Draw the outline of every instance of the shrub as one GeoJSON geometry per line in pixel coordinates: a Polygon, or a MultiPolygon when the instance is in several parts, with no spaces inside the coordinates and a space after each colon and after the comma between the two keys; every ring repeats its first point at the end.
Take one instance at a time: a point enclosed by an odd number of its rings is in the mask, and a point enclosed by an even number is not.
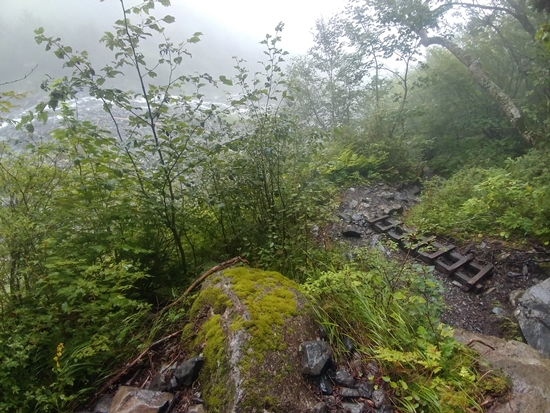
{"type": "MultiPolygon", "coordinates": [[[[452,338],[453,330],[438,321],[443,307],[441,296],[441,286],[424,266],[390,262],[379,252],[362,251],[358,253],[360,263],[342,270],[326,272],[305,284],[303,288],[314,297],[320,322],[327,328],[332,344],[339,344],[345,336],[352,338],[365,360],[376,359],[382,366],[382,380],[388,383],[393,392],[395,404],[407,412],[462,412],[471,409],[481,410],[479,405],[486,391],[494,391],[499,381],[489,374],[482,374],[475,353],[452,338]]],[[[507,390],[500,387],[499,392],[507,390]]]]}
{"type": "Polygon", "coordinates": [[[507,160],[504,168],[473,168],[461,171],[446,181],[435,179],[427,184],[423,196],[423,201],[412,210],[407,222],[421,228],[445,235],[452,235],[458,238],[466,238],[476,234],[483,234],[507,239],[512,236],[521,237],[532,237],[547,245],[550,241],[550,169],[549,165],[550,157],[547,151],[533,150],[521,157],[507,160]]]}

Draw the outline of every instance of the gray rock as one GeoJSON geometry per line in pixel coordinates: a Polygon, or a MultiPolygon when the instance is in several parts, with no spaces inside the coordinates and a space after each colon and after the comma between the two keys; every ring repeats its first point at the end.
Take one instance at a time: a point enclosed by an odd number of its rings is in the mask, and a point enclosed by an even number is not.
{"type": "Polygon", "coordinates": [[[499,307],[495,307],[492,309],[492,313],[498,317],[502,317],[504,315],[504,311],[499,307]]]}
{"type": "Polygon", "coordinates": [[[356,385],[356,388],[359,393],[361,397],[370,399],[374,390],[374,382],[368,381],[370,382],[361,382],[356,385]]]}
{"type": "Polygon", "coordinates": [[[391,192],[385,191],[381,191],[383,192],[380,192],[379,196],[388,200],[393,200],[395,196],[395,194],[391,192]]]}
{"type": "Polygon", "coordinates": [[[348,237],[359,238],[362,236],[362,232],[360,228],[353,226],[348,226],[342,232],[342,234],[344,237],[348,237]]]}
{"type": "Polygon", "coordinates": [[[108,413],[161,413],[166,411],[174,398],[174,395],[170,393],[147,390],[134,387],[121,386],[114,397],[108,413]]]}
{"type": "Polygon", "coordinates": [[[199,355],[188,360],[177,366],[174,372],[174,376],[178,384],[178,385],[187,387],[191,386],[193,382],[197,379],[199,373],[204,363],[204,359],[202,354],[199,355]]]}
{"type": "Polygon", "coordinates": [[[419,195],[421,191],[421,190],[420,186],[416,185],[415,185],[410,188],[409,189],[409,193],[410,193],[415,196],[419,195]]]}
{"type": "Polygon", "coordinates": [[[344,398],[356,398],[360,397],[360,394],[358,390],[352,388],[342,387],[341,390],[341,396],[344,398]]]}
{"type": "Polygon", "coordinates": [[[540,283],[533,286],[526,290],[522,297],[520,298],[516,312],[517,319],[523,334],[526,339],[528,344],[540,351],[545,357],[550,357],[550,278],[540,283]]]}
{"type": "Polygon", "coordinates": [[[355,345],[353,341],[350,337],[346,336],[342,339],[342,343],[346,351],[350,352],[351,353],[355,349],[355,345]]]}
{"type": "Polygon", "coordinates": [[[328,342],[324,341],[310,341],[301,343],[302,363],[302,373],[311,376],[316,376],[320,374],[332,356],[332,350],[328,342]]]}
{"type": "Polygon", "coordinates": [[[347,413],[362,413],[365,411],[365,407],[364,403],[342,403],[342,409],[347,413]]]}
{"type": "Polygon", "coordinates": [[[92,411],[94,413],[108,413],[112,404],[113,400],[113,396],[105,395],[104,395],[100,397],[100,398],[95,404],[92,411]]]}
{"type": "Polygon", "coordinates": [[[325,403],[321,402],[320,402],[312,408],[311,412],[314,413],[327,413],[328,411],[328,409],[325,403]]]}
{"type": "Polygon", "coordinates": [[[332,384],[327,374],[323,373],[320,378],[319,387],[323,395],[332,395],[333,393],[333,389],[332,384]]]}
{"type": "Polygon", "coordinates": [[[193,405],[188,408],[187,413],[207,413],[206,410],[202,404],[196,404],[198,405],[193,405]]]}
{"type": "Polygon", "coordinates": [[[401,213],[403,212],[403,206],[399,204],[392,204],[383,210],[385,215],[391,215],[401,213]]]}
{"type": "Polygon", "coordinates": [[[500,338],[467,332],[455,327],[455,338],[462,343],[470,342],[473,349],[479,352],[492,369],[500,370],[512,381],[512,390],[509,400],[503,400],[497,405],[493,406],[491,412],[496,413],[550,412],[550,380],[544,379],[550,377],[550,360],[544,357],[536,350],[524,343],[513,341],[506,341],[500,338]],[[486,344],[495,349],[488,348],[486,344]],[[481,342],[471,340],[481,340],[481,342]]]}
{"type": "Polygon", "coordinates": [[[337,216],[342,220],[347,223],[350,223],[351,221],[351,214],[345,213],[341,213],[337,216]]]}
{"type": "Polygon", "coordinates": [[[514,290],[510,292],[509,296],[509,300],[512,305],[514,308],[518,306],[520,298],[522,297],[525,292],[525,290],[520,290],[522,289],[518,290],[514,290]]]}
{"type": "Polygon", "coordinates": [[[338,370],[335,375],[334,378],[334,382],[339,385],[352,388],[355,387],[355,380],[351,374],[344,370],[338,370]]]}
{"type": "Polygon", "coordinates": [[[362,213],[356,213],[352,215],[351,220],[355,222],[362,222],[360,221],[364,220],[364,214],[362,213]]]}
{"type": "Polygon", "coordinates": [[[375,389],[372,393],[371,399],[373,402],[376,408],[379,408],[390,404],[390,402],[387,396],[385,391],[381,388],[377,388],[379,389],[375,389]]]}
{"type": "Polygon", "coordinates": [[[382,406],[382,407],[374,409],[374,412],[372,413],[393,413],[394,411],[392,407],[390,406],[382,406]]]}
{"type": "Polygon", "coordinates": [[[355,208],[359,205],[359,201],[355,200],[351,200],[349,203],[349,208],[353,210],[355,208]]]}
{"type": "MultiPolygon", "coordinates": [[[[315,394],[304,384],[301,355],[297,354],[301,343],[306,343],[318,334],[318,325],[304,296],[300,294],[298,285],[278,273],[245,267],[240,267],[217,272],[203,283],[201,290],[193,305],[198,310],[189,322],[198,333],[187,346],[198,352],[201,348],[209,350],[209,346],[216,346],[217,358],[207,359],[205,350],[205,365],[198,376],[207,409],[210,395],[221,387],[224,391],[216,394],[217,400],[223,411],[232,412],[249,411],[246,407],[252,405],[259,399],[269,398],[274,407],[284,406],[287,411],[304,412],[316,405],[319,401],[315,394]],[[263,299],[254,300],[254,306],[261,305],[260,311],[252,312],[249,293],[245,297],[238,293],[241,280],[246,279],[246,288],[263,299]],[[273,321],[271,334],[257,334],[258,326],[266,319],[275,320],[277,315],[281,316],[282,326],[273,321]],[[213,344],[209,337],[212,327],[212,317],[216,317],[215,324],[220,326],[213,344]],[[244,360],[253,364],[254,368],[243,368],[244,360]],[[234,325],[237,319],[247,320],[247,324],[234,325]],[[224,297],[223,309],[219,308],[219,297],[224,297]],[[284,309],[277,300],[284,296],[284,309]],[[285,311],[286,307],[295,309],[295,313],[285,311]]],[[[329,345],[325,342],[318,342],[324,347],[329,345]]],[[[331,354],[330,347],[325,353],[331,354]]]]}

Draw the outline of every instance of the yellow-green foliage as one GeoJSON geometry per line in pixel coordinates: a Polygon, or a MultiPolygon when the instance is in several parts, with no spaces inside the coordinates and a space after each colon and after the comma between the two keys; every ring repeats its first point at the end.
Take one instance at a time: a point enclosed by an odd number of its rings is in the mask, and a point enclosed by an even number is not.
{"type": "Polygon", "coordinates": [[[333,344],[337,344],[345,336],[351,337],[364,357],[376,359],[386,374],[381,378],[392,388],[396,403],[403,412],[452,413],[478,409],[485,393],[503,393],[508,388],[479,370],[476,355],[472,350],[454,340],[452,330],[438,321],[442,308],[438,284],[422,266],[405,265],[400,268],[377,252],[357,253],[362,261],[357,264],[361,269],[347,268],[342,271],[325,273],[307,283],[303,288],[315,297],[318,303],[317,309],[320,322],[325,326],[333,344]]]}
{"type": "Polygon", "coordinates": [[[474,168],[463,170],[446,181],[435,180],[427,184],[423,196],[423,201],[414,208],[408,218],[409,223],[431,232],[467,239],[479,234],[508,239],[513,236],[517,238],[533,237],[546,244],[550,243],[550,164],[550,154],[542,150],[533,150],[523,156],[506,162],[505,168],[474,168]]]}

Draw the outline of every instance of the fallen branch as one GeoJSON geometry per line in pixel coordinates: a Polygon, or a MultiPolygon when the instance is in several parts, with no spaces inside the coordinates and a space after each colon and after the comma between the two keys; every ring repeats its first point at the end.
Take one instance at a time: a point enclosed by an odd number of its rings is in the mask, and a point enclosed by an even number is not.
{"type": "MultiPolygon", "coordinates": [[[[94,397],[91,401],[90,405],[96,400],[99,395],[103,393],[120,379],[144,357],[152,348],[161,343],[168,340],[181,333],[184,330],[179,330],[156,341],[150,345],[132,361],[127,364],[114,376],[108,381],[94,397]]],[[[213,267],[207,271],[191,284],[179,298],[169,305],[163,308],[160,313],[164,312],[176,304],[180,302],[195,288],[210,275],[213,273],[232,266],[239,262],[249,265],[247,260],[239,256],[237,256],[213,267]]]]}
{"type": "Polygon", "coordinates": [[[182,329],[175,332],[156,341],[150,345],[132,361],[124,366],[125,367],[121,370],[102,387],[100,391],[96,393],[95,397],[91,400],[90,405],[97,399],[98,395],[103,393],[110,387],[126,374],[133,367],[154,347],[159,344],[172,338],[177,335],[182,333],[183,329],[182,329]]]}
{"type": "Polygon", "coordinates": [[[245,264],[250,265],[247,260],[239,256],[237,256],[213,267],[207,271],[191,284],[191,286],[177,299],[173,302],[162,309],[161,312],[162,313],[169,309],[180,302],[195,288],[202,282],[210,275],[215,272],[234,266],[237,262],[241,262],[245,264]]]}

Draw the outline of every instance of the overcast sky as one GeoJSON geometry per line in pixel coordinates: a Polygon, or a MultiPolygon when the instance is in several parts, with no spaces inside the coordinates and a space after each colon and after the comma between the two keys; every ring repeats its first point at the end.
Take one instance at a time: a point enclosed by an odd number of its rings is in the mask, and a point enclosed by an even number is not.
{"type": "MultiPolygon", "coordinates": [[[[170,27],[170,35],[174,41],[184,40],[197,31],[203,32],[203,40],[190,48],[194,58],[189,63],[189,69],[208,72],[214,75],[231,72],[233,64],[232,56],[238,56],[252,62],[262,58],[262,47],[259,43],[267,33],[273,33],[276,25],[283,20],[285,24],[282,47],[293,55],[305,53],[312,44],[311,31],[317,18],[331,16],[344,6],[346,0],[172,0],[172,6],[167,8],[157,5],[157,15],[172,14],[177,20],[170,27]]],[[[0,82],[14,79],[23,74],[38,63],[39,69],[32,75],[38,85],[45,73],[50,73],[63,64],[50,53],[44,51],[44,45],[35,45],[33,29],[44,27],[46,36],[61,37],[64,44],[72,46],[74,50],[87,50],[92,58],[96,57],[100,60],[109,61],[112,57],[100,54],[106,49],[97,42],[104,31],[110,30],[114,21],[121,18],[120,0],[17,0],[0,0],[0,82]]],[[[142,2],[137,0],[125,0],[126,8],[142,2]]]]}

